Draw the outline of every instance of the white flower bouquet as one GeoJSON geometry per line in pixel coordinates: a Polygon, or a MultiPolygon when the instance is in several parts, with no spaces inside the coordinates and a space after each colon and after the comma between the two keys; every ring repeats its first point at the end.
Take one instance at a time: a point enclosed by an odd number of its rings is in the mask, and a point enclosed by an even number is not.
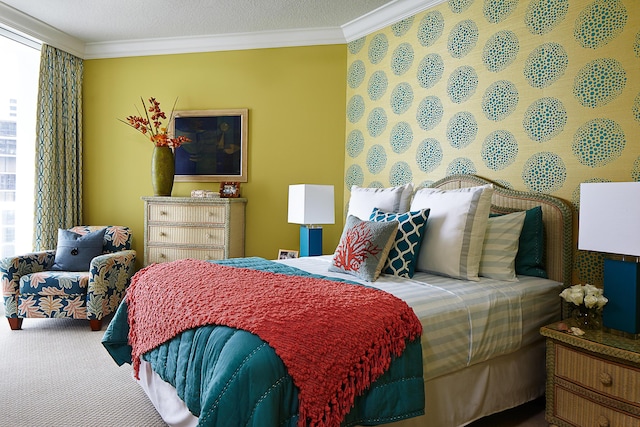
{"type": "Polygon", "coordinates": [[[577,306],[583,305],[587,308],[601,310],[609,300],[603,295],[603,289],[597,287],[589,284],[582,285],[577,284],[563,290],[560,295],[564,300],[577,306]]]}
{"type": "Polygon", "coordinates": [[[609,300],[603,294],[603,289],[597,287],[589,284],[582,285],[576,284],[563,290],[560,295],[564,300],[576,306],[576,309],[573,310],[573,317],[579,326],[588,329],[600,329],[600,314],[603,308],[609,300]]]}

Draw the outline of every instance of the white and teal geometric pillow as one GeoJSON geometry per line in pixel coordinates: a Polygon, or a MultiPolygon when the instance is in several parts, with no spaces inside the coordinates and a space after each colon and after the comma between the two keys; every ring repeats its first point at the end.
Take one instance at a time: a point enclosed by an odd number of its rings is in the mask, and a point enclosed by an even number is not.
{"type": "Polygon", "coordinates": [[[370,221],[383,222],[398,221],[398,230],[396,234],[395,241],[390,250],[383,273],[390,274],[403,277],[412,278],[415,272],[416,261],[421,247],[422,239],[430,210],[426,209],[401,213],[388,213],[375,208],[370,217],[370,221]]]}

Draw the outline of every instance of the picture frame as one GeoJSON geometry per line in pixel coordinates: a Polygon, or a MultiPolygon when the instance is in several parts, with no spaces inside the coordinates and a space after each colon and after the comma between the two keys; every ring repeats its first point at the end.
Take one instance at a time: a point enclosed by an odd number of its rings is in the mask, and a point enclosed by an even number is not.
{"type": "Polygon", "coordinates": [[[239,197],[240,193],[240,182],[221,182],[219,192],[219,196],[223,198],[235,198],[239,197]]]}
{"type": "Polygon", "coordinates": [[[278,255],[278,259],[282,260],[283,259],[291,259],[298,258],[298,251],[294,250],[283,249],[279,249],[278,255]]]}
{"type": "Polygon", "coordinates": [[[175,167],[174,182],[247,182],[248,132],[248,109],[225,109],[223,110],[193,110],[175,111],[169,124],[169,137],[174,138],[180,136],[184,136],[192,140],[182,145],[174,150],[175,158],[175,167]]]}

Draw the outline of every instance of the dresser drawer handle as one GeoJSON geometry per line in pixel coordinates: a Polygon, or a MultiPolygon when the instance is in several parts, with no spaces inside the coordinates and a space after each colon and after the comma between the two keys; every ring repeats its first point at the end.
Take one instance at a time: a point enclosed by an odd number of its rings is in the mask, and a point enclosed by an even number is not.
{"type": "Polygon", "coordinates": [[[160,232],[159,235],[161,237],[165,237],[168,235],[164,232],[160,232]]]}
{"type": "Polygon", "coordinates": [[[214,237],[211,233],[207,233],[206,236],[208,239],[212,239],[214,237]]]}
{"type": "Polygon", "coordinates": [[[611,375],[605,372],[601,372],[599,378],[601,383],[606,386],[610,386],[611,385],[613,381],[611,375]]]}
{"type": "Polygon", "coordinates": [[[166,258],[166,255],[162,253],[160,253],[159,256],[159,258],[163,259],[166,258]]]}
{"type": "Polygon", "coordinates": [[[167,212],[165,211],[160,211],[160,215],[165,216],[163,215],[167,215],[167,212]]]}
{"type": "Polygon", "coordinates": [[[609,427],[610,425],[608,418],[603,415],[600,415],[598,419],[598,426],[601,427],[609,427]]]}

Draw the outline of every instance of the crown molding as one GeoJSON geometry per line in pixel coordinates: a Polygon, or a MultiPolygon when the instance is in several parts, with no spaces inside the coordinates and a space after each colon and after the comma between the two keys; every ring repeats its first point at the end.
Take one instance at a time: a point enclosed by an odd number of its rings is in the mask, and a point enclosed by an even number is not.
{"type": "Polygon", "coordinates": [[[205,36],[130,40],[111,42],[85,43],[75,38],[0,2],[0,25],[4,25],[35,41],[48,44],[84,59],[93,59],[221,51],[337,44],[344,44],[380,30],[401,20],[430,8],[447,0],[395,0],[340,27],[228,34],[205,36]]]}
{"type": "Polygon", "coordinates": [[[22,35],[39,43],[45,43],[65,51],[81,58],[84,58],[84,50],[85,46],[83,42],[64,33],[9,6],[0,2],[0,24],[5,25],[14,31],[18,32],[22,35]]]}
{"type": "Polygon", "coordinates": [[[269,48],[337,44],[344,44],[345,40],[341,28],[302,29],[248,33],[239,33],[194,37],[182,37],[155,39],[133,40],[119,42],[89,43],[85,46],[85,59],[111,58],[122,57],[156,55],[204,52],[269,48]]]}
{"type": "Polygon", "coordinates": [[[343,31],[346,42],[350,42],[382,29],[399,21],[426,10],[446,1],[447,0],[396,0],[370,12],[345,24],[341,27],[343,31]]]}

